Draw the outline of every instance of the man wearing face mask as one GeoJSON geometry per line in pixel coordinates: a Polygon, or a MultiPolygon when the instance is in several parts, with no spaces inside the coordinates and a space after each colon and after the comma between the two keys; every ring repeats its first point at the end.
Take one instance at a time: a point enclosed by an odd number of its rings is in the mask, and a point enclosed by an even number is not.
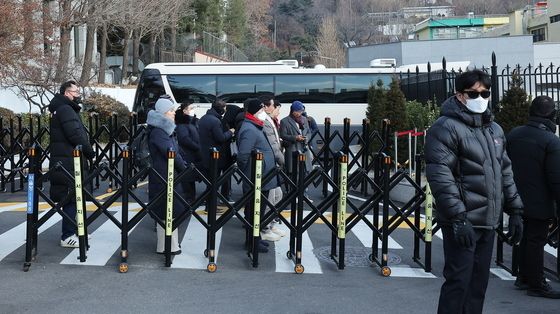
{"type": "Polygon", "coordinates": [[[441,115],[427,133],[425,149],[426,167],[426,175],[434,196],[437,209],[437,222],[442,228],[445,265],[443,273],[445,278],[439,298],[438,313],[482,313],[486,289],[487,287],[495,233],[502,210],[509,214],[509,230],[507,236],[512,244],[520,244],[523,226],[521,219],[523,206],[514,181],[510,161],[505,148],[506,143],[502,128],[493,121],[493,116],[488,107],[491,83],[489,75],[480,70],[471,70],[458,75],[456,79],[456,94],[445,101],[441,107],[441,115]]]}
{"type": "MultiPolygon", "coordinates": [[[[74,187],[72,182],[68,181],[64,175],[62,170],[55,170],[54,166],[60,162],[64,168],[70,173],[74,173],[73,154],[73,150],[77,145],[81,145],[83,156],[88,159],[94,158],[95,154],[89,141],[87,133],[79,116],[81,99],[80,97],[81,93],[75,81],[67,81],[61,85],[59,93],[54,96],[49,105],[49,110],[52,115],[50,122],[50,146],[51,156],[49,166],[51,174],[50,179],[50,196],[53,201],[58,202],[63,201],[66,196],[74,187]]],[[[65,219],[62,220],[62,232],[60,245],[63,247],[74,248],[79,247],[76,232],[76,226],[65,219]]],[[[73,220],[75,220],[76,212],[76,201],[74,197],[63,204],[62,210],[73,220]]]]}
{"type": "Polygon", "coordinates": [[[558,208],[560,208],[560,139],[555,135],[556,129],[556,107],[553,99],[547,96],[538,96],[532,102],[529,112],[529,119],[526,125],[515,128],[508,135],[507,150],[511,158],[517,186],[525,207],[523,215],[524,219],[524,232],[520,247],[520,267],[515,286],[521,290],[527,290],[527,295],[557,299],[560,299],[560,291],[554,290],[546,280],[543,269],[544,249],[547,239],[549,225],[554,218],[558,217],[558,208]]]}

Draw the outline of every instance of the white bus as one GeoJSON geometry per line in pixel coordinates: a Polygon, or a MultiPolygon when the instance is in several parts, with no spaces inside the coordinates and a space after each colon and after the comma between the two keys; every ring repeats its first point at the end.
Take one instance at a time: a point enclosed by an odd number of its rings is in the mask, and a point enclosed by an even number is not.
{"type": "Polygon", "coordinates": [[[202,116],[216,98],[241,106],[246,98],[270,95],[282,103],[281,117],[288,116],[290,104],[296,100],[303,102],[309,115],[315,118],[318,124],[324,124],[324,117],[330,117],[333,125],[341,125],[344,118],[350,118],[352,124],[361,124],[366,115],[368,89],[380,79],[387,89],[394,74],[398,73],[395,68],[329,68],[303,69],[295,68],[280,62],[268,63],[160,63],[150,64],[143,70],[136,93],[133,110],[138,113],[140,122],[144,122],[148,110],[152,108],[158,97],[163,94],[169,94],[178,104],[189,99],[197,105],[197,116],[202,116]]]}

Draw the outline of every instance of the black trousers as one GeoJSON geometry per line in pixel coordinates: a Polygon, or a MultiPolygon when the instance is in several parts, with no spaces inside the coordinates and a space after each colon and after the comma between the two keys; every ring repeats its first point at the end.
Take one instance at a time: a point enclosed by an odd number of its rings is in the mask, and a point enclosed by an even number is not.
{"type": "Polygon", "coordinates": [[[544,258],[544,247],[546,243],[548,234],[550,220],[543,220],[524,217],[524,228],[523,237],[519,248],[520,252],[519,277],[532,288],[540,288],[544,274],[543,262],[544,258]]]}
{"type": "Polygon", "coordinates": [[[482,313],[486,290],[487,289],[495,232],[494,230],[479,229],[475,229],[475,245],[469,248],[463,248],[455,241],[453,231],[450,226],[442,226],[445,265],[443,273],[445,281],[441,288],[438,309],[438,313],[450,313],[454,314],[463,313],[482,313]]]}

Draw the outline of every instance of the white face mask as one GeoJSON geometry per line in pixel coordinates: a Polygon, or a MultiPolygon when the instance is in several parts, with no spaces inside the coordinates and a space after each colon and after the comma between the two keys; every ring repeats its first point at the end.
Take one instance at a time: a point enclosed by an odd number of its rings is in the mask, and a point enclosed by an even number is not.
{"type": "Polygon", "coordinates": [[[489,99],[485,99],[481,96],[477,97],[479,98],[473,99],[468,98],[467,97],[465,106],[466,106],[468,110],[474,113],[481,113],[485,112],[488,106],[488,103],[489,99]]]}
{"type": "Polygon", "coordinates": [[[256,117],[260,120],[263,121],[265,121],[268,116],[268,114],[266,112],[262,111],[260,111],[257,115],[256,117]]]}
{"type": "Polygon", "coordinates": [[[188,116],[193,117],[195,116],[195,114],[194,110],[190,110],[192,111],[188,111],[187,114],[188,116]]]}

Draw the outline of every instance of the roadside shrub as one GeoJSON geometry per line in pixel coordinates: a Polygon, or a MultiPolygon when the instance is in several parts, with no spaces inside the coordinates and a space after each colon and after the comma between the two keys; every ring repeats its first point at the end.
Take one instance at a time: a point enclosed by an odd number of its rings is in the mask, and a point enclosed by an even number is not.
{"type": "MultiPolygon", "coordinates": [[[[128,127],[130,112],[124,104],[109,96],[94,91],[89,97],[84,100],[84,111],[90,114],[96,112],[99,116],[99,128],[106,126],[109,131],[102,131],[96,139],[98,142],[107,143],[110,138],[110,125],[111,117],[114,112],[117,116],[117,125],[112,127],[116,133],[116,139],[121,142],[125,142],[129,140],[129,136],[124,130],[128,127]]],[[[90,130],[91,136],[94,136],[98,131],[93,124],[93,130],[90,130]]],[[[84,124],[89,128],[89,117],[85,117],[84,124]]]]}

